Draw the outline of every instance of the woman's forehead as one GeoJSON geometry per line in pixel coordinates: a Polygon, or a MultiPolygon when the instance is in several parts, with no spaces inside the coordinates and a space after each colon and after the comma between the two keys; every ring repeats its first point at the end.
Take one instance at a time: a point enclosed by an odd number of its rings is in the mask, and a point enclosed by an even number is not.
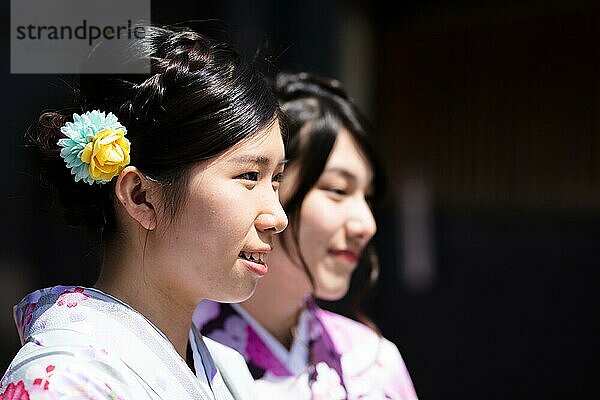
{"type": "Polygon", "coordinates": [[[224,151],[219,155],[214,158],[214,161],[219,161],[234,162],[248,164],[260,164],[279,163],[284,162],[285,154],[282,135],[278,123],[273,123],[267,127],[245,138],[224,151]]]}
{"type": "Polygon", "coordinates": [[[323,173],[336,173],[356,180],[360,183],[367,184],[371,183],[373,176],[373,169],[369,160],[364,151],[346,128],[341,128],[325,166],[323,173]]]}

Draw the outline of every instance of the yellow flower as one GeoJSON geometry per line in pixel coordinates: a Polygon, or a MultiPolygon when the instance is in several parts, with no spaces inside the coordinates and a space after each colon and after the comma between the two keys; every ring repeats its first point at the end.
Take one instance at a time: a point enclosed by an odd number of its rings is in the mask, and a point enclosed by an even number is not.
{"type": "Polygon", "coordinates": [[[92,179],[107,182],[120,173],[130,161],[130,143],[124,136],[124,131],[121,129],[107,128],[100,131],[94,136],[93,140],[86,145],[81,156],[81,160],[89,165],[89,174],[92,179]]]}

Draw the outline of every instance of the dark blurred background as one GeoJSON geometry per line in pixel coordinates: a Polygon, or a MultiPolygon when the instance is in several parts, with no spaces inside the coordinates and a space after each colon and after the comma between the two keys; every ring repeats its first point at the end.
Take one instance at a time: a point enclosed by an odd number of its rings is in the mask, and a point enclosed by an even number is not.
{"type": "MultiPolygon", "coordinates": [[[[383,269],[377,290],[366,299],[365,308],[387,338],[398,344],[421,399],[568,399],[595,392],[599,366],[599,327],[596,270],[600,264],[600,10],[593,1],[444,1],[422,0],[362,3],[355,1],[152,1],[152,21],[166,24],[214,17],[237,48],[248,57],[268,57],[261,67],[269,74],[281,69],[307,70],[341,79],[376,127],[374,135],[389,172],[389,195],[377,212],[379,230],[375,241],[383,269]]],[[[63,108],[70,103],[69,76],[9,74],[9,2],[4,2],[2,15],[1,111],[3,126],[0,175],[4,186],[1,207],[3,227],[0,251],[0,368],[4,371],[19,346],[10,309],[29,290],[55,284],[93,284],[98,268],[97,246],[63,224],[48,193],[36,185],[33,157],[23,146],[23,135],[42,110],[63,108]]],[[[347,313],[349,300],[325,305],[347,313]]]]}

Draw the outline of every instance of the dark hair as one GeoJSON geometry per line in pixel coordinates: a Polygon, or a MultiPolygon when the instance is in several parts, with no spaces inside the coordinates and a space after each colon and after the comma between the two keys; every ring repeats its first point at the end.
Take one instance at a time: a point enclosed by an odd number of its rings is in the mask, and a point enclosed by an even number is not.
{"type": "MultiPolygon", "coordinates": [[[[345,127],[368,160],[373,171],[373,202],[377,202],[383,195],[385,188],[385,180],[382,168],[369,135],[371,128],[370,124],[347,94],[339,81],[307,73],[280,72],[274,79],[274,88],[284,114],[287,128],[287,141],[286,155],[289,161],[288,166],[296,166],[298,170],[298,179],[293,188],[293,193],[283,206],[289,219],[289,234],[281,236],[283,248],[290,256],[292,249],[299,258],[314,288],[314,280],[299,250],[299,225],[301,207],[307,193],[314,187],[322,173],[341,128],[345,127]]],[[[379,267],[373,247],[370,243],[363,254],[370,268],[369,280],[361,287],[354,300],[354,312],[359,319],[368,324],[373,325],[360,311],[360,302],[368,290],[376,283],[379,273],[379,267]]]]}
{"type": "MultiPolygon", "coordinates": [[[[185,199],[187,178],[187,172],[194,163],[214,156],[245,138],[277,121],[280,113],[277,102],[263,76],[228,45],[186,28],[171,28],[143,25],[145,34],[126,49],[129,62],[150,61],[150,74],[82,74],[76,79],[74,112],[79,113],[96,109],[114,113],[127,130],[127,137],[131,143],[131,164],[162,186],[166,200],[165,207],[173,218],[185,199]]],[[[102,185],[76,182],[60,156],[57,141],[64,136],[59,128],[72,118],[62,113],[51,112],[42,114],[31,138],[42,156],[42,176],[57,188],[64,215],[69,225],[82,227],[94,233],[113,233],[115,226],[112,184],[102,185]]],[[[88,62],[95,62],[93,52],[88,62]]]]}

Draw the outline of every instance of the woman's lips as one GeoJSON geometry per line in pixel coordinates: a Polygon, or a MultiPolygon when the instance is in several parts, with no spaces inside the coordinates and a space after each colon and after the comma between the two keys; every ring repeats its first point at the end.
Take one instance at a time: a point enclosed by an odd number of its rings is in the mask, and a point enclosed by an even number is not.
{"type": "Polygon", "coordinates": [[[359,257],[358,253],[352,251],[344,250],[330,250],[329,252],[335,257],[344,261],[350,263],[354,264],[358,262],[359,258],[359,257]]]}
{"type": "Polygon", "coordinates": [[[243,263],[246,268],[260,277],[266,275],[268,271],[268,267],[266,263],[255,262],[250,260],[245,259],[240,257],[241,262],[243,263]]]}

